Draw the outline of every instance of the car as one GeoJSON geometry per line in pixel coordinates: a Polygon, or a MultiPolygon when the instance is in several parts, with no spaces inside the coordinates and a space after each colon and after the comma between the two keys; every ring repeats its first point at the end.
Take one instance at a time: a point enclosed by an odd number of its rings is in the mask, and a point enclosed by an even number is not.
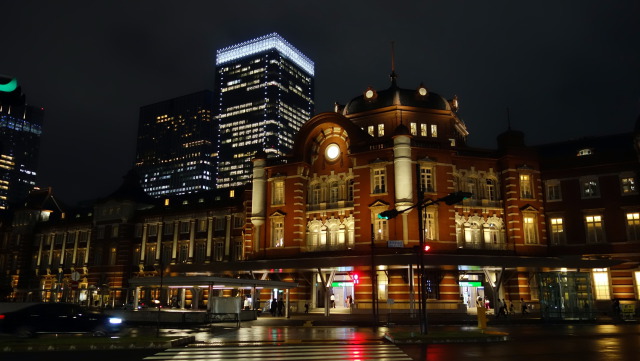
{"type": "Polygon", "coordinates": [[[14,304],[13,310],[5,308],[6,312],[0,306],[0,333],[9,333],[21,337],[31,337],[39,333],[89,333],[95,336],[107,336],[119,332],[122,326],[122,319],[103,314],[96,311],[92,311],[78,305],[69,303],[36,303],[32,304],[14,304]]]}

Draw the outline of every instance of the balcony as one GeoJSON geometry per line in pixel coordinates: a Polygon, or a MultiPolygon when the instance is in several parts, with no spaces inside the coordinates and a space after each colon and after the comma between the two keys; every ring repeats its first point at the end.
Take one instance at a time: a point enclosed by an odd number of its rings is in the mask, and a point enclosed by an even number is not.
{"type": "Polygon", "coordinates": [[[351,244],[344,243],[342,244],[335,244],[313,245],[308,245],[307,248],[307,252],[315,252],[336,251],[341,251],[350,249],[354,246],[351,244]]]}
{"type": "Polygon", "coordinates": [[[458,241],[457,246],[459,250],[472,250],[495,251],[514,251],[514,245],[507,243],[494,243],[474,242],[458,241]]]}
{"type": "Polygon", "coordinates": [[[473,207],[494,208],[503,208],[503,205],[501,200],[496,200],[480,199],[471,198],[463,200],[462,205],[466,207],[473,207]]]}
{"type": "Polygon", "coordinates": [[[339,201],[337,202],[330,202],[332,203],[323,202],[316,204],[307,204],[307,211],[327,210],[331,210],[345,208],[352,208],[353,206],[353,201],[339,201]]]}

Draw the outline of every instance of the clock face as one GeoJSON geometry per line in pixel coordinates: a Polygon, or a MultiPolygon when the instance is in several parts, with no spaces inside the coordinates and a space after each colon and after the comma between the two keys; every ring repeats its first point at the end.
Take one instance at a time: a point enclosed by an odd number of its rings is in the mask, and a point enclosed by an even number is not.
{"type": "Polygon", "coordinates": [[[331,161],[335,160],[339,157],[340,153],[340,147],[335,143],[333,143],[328,145],[325,151],[326,158],[331,161]]]}
{"type": "Polygon", "coordinates": [[[365,92],[365,94],[366,98],[370,99],[371,98],[375,95],[374,94],[373,90],[370,89],[365,92]]]}
{"type": "Polygon", "coordinates": [[[421,87],[420,89],[419,87],[419,91],[418,89],[420,95],[423,96],[425,96],[427,93],[427,89],[423,87],[421,87]]]}

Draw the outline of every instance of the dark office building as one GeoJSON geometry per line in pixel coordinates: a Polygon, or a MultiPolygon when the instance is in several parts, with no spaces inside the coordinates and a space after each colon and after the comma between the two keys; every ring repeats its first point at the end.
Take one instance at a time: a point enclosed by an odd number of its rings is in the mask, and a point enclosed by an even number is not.
{"type": "Polygon", "coordinates": [[[217,188],[224,188],[242,186],[251,180],[252,169],[251,158],[259,151],[264,151],[269,158],[288,154],[292,149],[294,137],[305,121],[311,117],[314,111],[313,79],[314,73],[314,63],[275,32],[252,40],[218,50],[216,62],[217,70],[216,80],[219,124],[220,128],[219,151],[220,156],[217,178],[217,188]]]}
{"type": "Polygon", "coordinates": [[[215,180],[217,127],[214,115],[214,99],[212,91],[206,90],[192,94],[141,107],[138,132],[136,165],[144,190],[151,196],[158,197],[171,194],[176,195],[215,189],[215,180]]]}
{"type": "Polygon", "coordinates": [[[27,105],[26,98],[18,84],[17,79],[0,75],[0,211],[6,210],[12,205],[24,201],[30,191],[36,186],[36,174],[43,120],[43,109],[27,105]]]}

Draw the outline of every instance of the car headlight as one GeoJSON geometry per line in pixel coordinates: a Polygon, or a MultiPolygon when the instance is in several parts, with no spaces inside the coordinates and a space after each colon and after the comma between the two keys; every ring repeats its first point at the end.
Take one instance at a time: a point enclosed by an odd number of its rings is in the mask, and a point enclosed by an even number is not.
{"type": "Polygon", "coordinates": [[[111,317],[108,319],[110,324],[120,324],[122,323],[122,319],[121,318],[111,317]]]}

